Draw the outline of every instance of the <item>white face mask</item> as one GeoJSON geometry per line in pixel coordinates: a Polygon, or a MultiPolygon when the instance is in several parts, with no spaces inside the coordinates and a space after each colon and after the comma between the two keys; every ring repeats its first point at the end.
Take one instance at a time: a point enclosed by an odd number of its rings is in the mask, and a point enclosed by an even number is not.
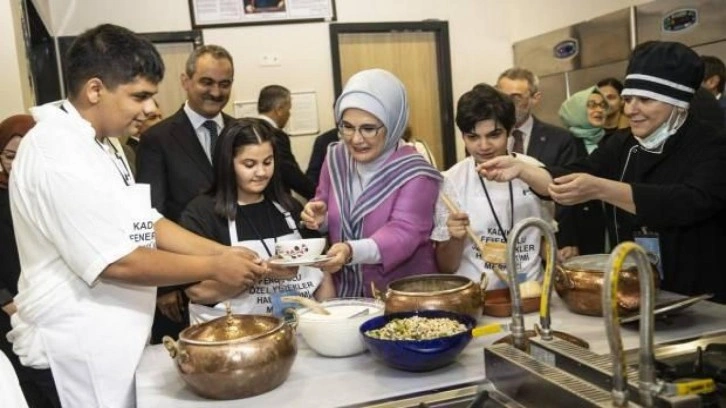
{"type": "Polygon", "coordinates": [[[668,119],[660,126],[648,136],[644,138],[635,137],[639,144],[646,150],[656,153],[662,152],[662,148],[669,137],[677,132],[686,120],[688,111],[686,109],[678,107],[674,107],[668,119]]]}

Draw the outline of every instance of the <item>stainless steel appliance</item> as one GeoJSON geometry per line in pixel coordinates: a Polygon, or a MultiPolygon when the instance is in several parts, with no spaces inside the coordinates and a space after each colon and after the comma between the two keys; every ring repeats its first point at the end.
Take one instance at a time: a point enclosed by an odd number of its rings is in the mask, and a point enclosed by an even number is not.
{"type": "Polygon", "coordinates": [[[515,43],[513,47],[515,65],[530,69],[540,77],[540,89],[544,97],[534,112],[540,119],[557,125],[561,124],[557,113],[561,104],[570,94],[595,84],[603,78],[614,77],[623,80],[630,51],[635,45],[652,40],[677,41],[690,46],[701,55],[713,55],[726,62],[726,8],[722,0],[659,0],[635,7],[625,8],[593,19],[546,33],[515,43]]]}

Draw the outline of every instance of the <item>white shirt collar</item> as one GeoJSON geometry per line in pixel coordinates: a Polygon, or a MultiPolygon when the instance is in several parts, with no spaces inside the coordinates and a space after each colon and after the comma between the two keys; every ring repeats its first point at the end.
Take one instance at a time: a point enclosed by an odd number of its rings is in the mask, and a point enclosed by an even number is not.
{"type": "Polygon", "coordinates": [[[279,128],[276,122],[267,116],[263,114],[259,114],[257,117],[258,118],[264,120],[270,124],[272,126],[277,129],[279,129],[279,128]]]}
{"type": "Polygon", "coordinates": [[[224,126],[224,121],[221,112],[217,114],[214,118],[207,118],[203,116],[196,112],[189,106],[188,101],[186,100],[183,108],[192,125],[195,130],[200,128],[206,120],[213,120],[218,126],[221,130],[224,126]]]}
{"type": "MultiPolygon", "coordinates": [[[[530,137],[532,132],[533,124],[533,116],[530,114],[529,116],[521,126],[513,128],[512,130],[520,130],[523,134],[523,143],[524,155],[527,152],[529,144],[530,137]]],[[[514,138],[510,136],[507,142],[507,147],[509,151],[512,151],[514,144],[514,138]]]]}
{"type": "Polygon", "coordinates": [[[533,126],[533,116],[530,114],[523,124],[519,127],[515,129],[522,131],[526,140],[531,134],[533,126]]]}

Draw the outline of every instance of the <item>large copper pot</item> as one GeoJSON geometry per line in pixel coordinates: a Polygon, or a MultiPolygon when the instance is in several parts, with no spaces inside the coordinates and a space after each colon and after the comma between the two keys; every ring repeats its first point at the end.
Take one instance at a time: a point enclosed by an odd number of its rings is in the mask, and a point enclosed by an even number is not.
{"type": "Polygon", "coordinates": [[[181,332],[176,342],[168,336],[164,338],[164,344],[173,359],[182,378],[194,392],[203,397],[214,399],[235,399],[253,396],[269,391],[283,383],[286,379],[297,353],[295,329],[281,319],[272,316],[260,315],[229,315],[205,323],[191,326],[181,332]]]}
{"type": "MultiPolygon", "coordinates": [[[[603,316],[602,299],[604,276],[604,272],[607,265],[609,254],[596,254],[573,257],[557,266],[555,274],[555,290],[563,300],[569,310],[575,313],[596,316],[603,316]]],[[[634,262],[627,259],[619,273],[619,285],[617,293],[617,300],[620,313],[625,314],[638,310],[640,303],[639,281],[637,269],[634,262]]],[[[651,265],[653,279],[658,287],[658,274],[651,265]]]]}
{"type": "Polygon", "coordinates": [[[385,314],[391,313],[426,310],[442,310],[466,314],[477,320],[482,314],[482,290],[480,286],[465,276],[438,274],[430,274],[426,275],[416,275],[394,281],[389,284],[385,295],[374,288],[374,296],[385,302],[385,314]]]}

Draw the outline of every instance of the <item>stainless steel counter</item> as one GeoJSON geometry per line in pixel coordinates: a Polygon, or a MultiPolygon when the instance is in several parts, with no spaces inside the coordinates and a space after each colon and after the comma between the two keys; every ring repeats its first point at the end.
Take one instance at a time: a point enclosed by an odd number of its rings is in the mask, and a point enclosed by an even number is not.
{"type": "MultiPolygon", "coordinates": [[[[338,407],[378,400],[440,388],[480,381],[485,378],[482,348],[498,339],[501,335],[473,339],[454,364],[428,373],[409,373],[389,368],[375,360],[368,353],[346,358],[327,358],[316,355],[300,337],[298,355],[286,382],[276,389],[264,394],[243,400],[223,401],[206,400],[193,394],[185,385],[164,348],[160,345],[147,347],[137,371],[136,380],[137,403],[139,408],[180,407],[236,407],[243,406],[278,407],[338,407]]],[[[682,312],[667,322],[659,322],[656,327],[655,342],[662,343],[687,339],[726,330],[726,306],[708,302],[701,302],[682,312]]],[[[552,328],[578,336],[589,342],[592,350],[600,354],[609,353],[601,318],[583,316],[569,313],[555,294],[552,309],[552,328]]],[[[623,327],[623,341],[626,349],[638,348],[637,324],[623,327]]],[[[525,317],[526,327],[530,329],[539,317],[534,313],[525,317]]],[[[484,316],[481,322],[508,321],[484,316]]]]}

